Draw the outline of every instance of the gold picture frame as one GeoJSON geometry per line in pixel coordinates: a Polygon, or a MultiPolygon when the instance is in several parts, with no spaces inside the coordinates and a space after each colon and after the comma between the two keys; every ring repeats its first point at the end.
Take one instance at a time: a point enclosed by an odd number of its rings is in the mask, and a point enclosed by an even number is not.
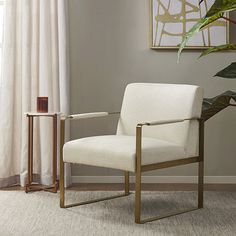
{"type": "MultiPolygon", "coordinates": [[[[202,35],[203,40],[204,42],[204,37],[206,37],[208,42],[207,45],[188,45],[184,48],[189,49],[206,49],[212,46],[229,43],[229,23],[228,21],[220,20],[221,21],[216,21],[217,23],[213,26],[209,26],[203,30],[202,35]],[[220,29],[219,28],[219,24],[222,28],[222,31],[226,32],[222,36],[223,39],[222,42],[213,44],[210,43],[210,38],[209,38],[208,39],[205,32],[203,32],[204,31],[208,31],[207,33],[208,37],[210,33],[209,33],[212,28],[215,27],[215,31],[220,29]]],[[[170,6],[170,2],[178,4],[188,4],[192,5],[193,3],[190,2],[196,2],[196,0],[188,0],[184,1],[176,0],[150,0],[150,48],[153,49],[179,49],[178,45],[180,44],[182,40],[181,36],[178,34],[179,39],[178,43],[176,39],[176,45],[168,45],[164,43],[160,43],[162,39],[159,38],[159,43],[157,44],[155,39],[154,41],[154,35],[158,34],[157,30],[157,26],[159,23],[156,19],[156,25],[155,25],[154,18],[154,4],[160,4],[160,2],[162,7],[161,11],[170,9],[164,9],[164,6],[165,7],[163,3],[167,3],[167,1],[170,6]],[[156,26],[155,30],[154,27],[155,26],[156,26]]],[[[172,15],[168,13],[169,14],[164,14],[167,12],[163,12],[160,15],[165,21],[168,21],[168,16],[171,16],[173,20],[174,19],[175,23],[172,23],[176,25],[177,25],[177,23],[182,24],[184,24],[182,19],[185,19],[185,24],[187,25],[186,15],[185,13],[185,18],[183,16],[181,19],[180,13],[176,13],[172,15]],[[180,21],[176,23],[177,19],[180,19],[180,21]]],[[[175,36],[174,33],[170,33],[169,38],[173,35],[175,36]]],[[[193,21],[193,22],[198,20],[197,16],[193,21]]],[[[196,5],[193,12],[196,13],[196,5]]],[[[171,24],[171,20],[167,23],[171,24]]],[[[157,14],[155,18],[159,15],[158,14],[157,14]]],[[[186,33],[183,33],[182,35],[182,36],[186,33]]],[[[163,25],[162,32],[164,27],[163,25]]],[[[188,31],[191,28],[189,27],[188,31]]],[[[207,9],[206,5],[205,8],[207,9]]]]}

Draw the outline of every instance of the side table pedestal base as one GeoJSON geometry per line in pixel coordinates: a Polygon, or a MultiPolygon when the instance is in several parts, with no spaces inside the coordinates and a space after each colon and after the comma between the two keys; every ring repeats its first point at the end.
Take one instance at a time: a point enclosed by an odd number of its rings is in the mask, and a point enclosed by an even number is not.
{"type": "Polygon", "coordinates": [[[55,193],[57,193],[57,190],[59,186],[59,182],[57,180],[56,183],[53,184],[48,186],[49,185],[45,185],[34,183],[30,184],[26,184],[25,188],[25,192],[27,193],[30,192],[41,191],[45,191],[55,193]]]}

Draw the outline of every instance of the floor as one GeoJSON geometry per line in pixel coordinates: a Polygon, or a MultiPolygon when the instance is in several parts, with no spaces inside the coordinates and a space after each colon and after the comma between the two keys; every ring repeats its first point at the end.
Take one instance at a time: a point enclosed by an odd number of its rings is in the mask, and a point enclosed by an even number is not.
{"type": "MultiPolygon", "coordinates": [[[[0,191],[0,235],[3,236],[66,236],[88,236],[175,236],[236,236],[236,191],[206,191],[204,194],[205,201],[204,208],[199,210],[191,211],[187,213],[140,225],[134,223],[134,193],[129,196],[82,206],[64,209],[59,207],[59,192],[56,194],[45,192],[37,192],[25,194],[23,191],[0,191]]],[[[197,204],[197,193],[192,191],[144,191],[142,194],[142,214],[143,218],[157,215],[161,216],[178,211],[196,208],[197,204]]],[[[67,204],[91,199],[104,197],[120,193],[119,191],[67,191],[66,196],[67,204]]],[[[82,189],[81,185],[74,188],[82,189]]]]}
{"type": "MultiPolygon", "coordinates": [[[[142,190],[147,191],[193,191],[197,190],[197,185],[195,184],[171,184],[163,183],[161,184],[142,184],[142,190]]],[[[123,190],[123,184],[94,184],[92,183],[86,184],[82,183],[84,184],[73,184],[70,188],[69,186],[68,190],[83,191],[116,191],[123,190]]],[[[205,191],[236,191],[236,184],[205,184],[204,187],[205,191]]],[[[3,188],[0,190],[5,190],[9,191],[14,190],[24,190],[22,187],[18,186],[11,186],[13,187],[3,188]]],[[[134,184],[130,184],[131,191],[132,190],[134,190],[134,184]]]]}

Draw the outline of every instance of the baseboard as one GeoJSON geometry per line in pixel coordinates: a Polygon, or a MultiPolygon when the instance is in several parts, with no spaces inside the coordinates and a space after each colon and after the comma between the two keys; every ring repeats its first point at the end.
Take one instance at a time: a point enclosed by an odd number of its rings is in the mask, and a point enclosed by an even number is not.
{"type": "MultiPolygon", "coordinates": [[[[145,183],[197,183],[197,176],[143,176],[142,178],[142,182],[145,183]]],[[[72,183],[123,183],[125,177],[121,176],[72,176],[72,183]]],[[[205,176],[204,178],[204,182],[210,184],[236,184],[236,176],[205,176]]],[[[130,180],[131,184],[135,180],[134,176],[130,176],[130,180]]]]}

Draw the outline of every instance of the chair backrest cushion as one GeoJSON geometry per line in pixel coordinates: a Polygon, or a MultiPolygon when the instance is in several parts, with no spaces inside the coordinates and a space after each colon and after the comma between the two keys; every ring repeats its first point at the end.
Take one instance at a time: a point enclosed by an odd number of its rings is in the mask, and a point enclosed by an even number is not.
{"type": "MultiPolygon", "coordinates": [[[[203,98],[203,91],[199,86],[179,84],[165,84],[143,83],[134,83],[127,86],[124,95],[120,118],[118,124],[117,135],[136,135],[136,124],[144,122],[160,121],[172,119],[180,119],[196,117],[200,117],[201,115],[202,102],[203,98]]],[[[193,156],[198,155],[198,138],[199,134],[198,123],[197,121],[185,121],[185,122],[147,127],[143,128],[143,136],[148,137],[156,138],[178,144],[184,148],[189,156],[193,156]]]]}

